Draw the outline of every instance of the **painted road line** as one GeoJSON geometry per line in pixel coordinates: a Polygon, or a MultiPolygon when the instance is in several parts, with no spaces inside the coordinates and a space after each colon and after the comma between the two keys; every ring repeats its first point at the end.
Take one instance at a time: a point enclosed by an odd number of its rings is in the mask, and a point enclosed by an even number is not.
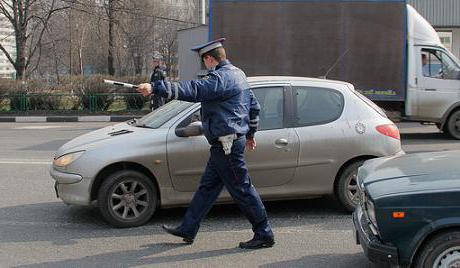
{"type": "Polygon", "coordinates": [[[52,161],[48,160],[42,160],[38,159],[36,160],[30,159],[31,160],[24,159],[26,160],[14,159],[0,159],[0,164],[20,164],[39,165],[48,165],[52,164],[52,161]]]}
{"type": "Polygon", "coordinates": [[[19,130],[41,130],[45,129],[62,128],[69,128],[73,126],[54,125],[52,126],[28,126],[16,127],[12,129],[19,130]]]}

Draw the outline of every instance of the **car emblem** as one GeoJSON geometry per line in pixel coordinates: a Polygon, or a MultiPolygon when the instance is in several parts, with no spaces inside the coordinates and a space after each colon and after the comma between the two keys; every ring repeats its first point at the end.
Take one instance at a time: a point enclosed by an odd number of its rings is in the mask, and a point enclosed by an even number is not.
{"type": "Polygon", "coordinates": [[[355,127],[355,131],[359,134],[364,134],[366,131],[366,126],[361,122],[357,122],[359,123],[356,123],[355,127]]]}

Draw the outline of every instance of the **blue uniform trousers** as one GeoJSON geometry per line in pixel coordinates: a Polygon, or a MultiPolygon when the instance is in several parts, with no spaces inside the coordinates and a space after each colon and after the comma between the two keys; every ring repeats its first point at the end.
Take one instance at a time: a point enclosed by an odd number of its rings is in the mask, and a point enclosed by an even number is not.
{"type": "Polygon", "coordinates": [[[250,222],[256,237],[267,238],[273,238],[273,234],[270,226],[268,222],[266,211],[258,193],[251,182],[244,159],[244,154],[246,139],[243,135],[234,141],[230,155],[225,155],[222,146],[219,142],[211,146],[209,159],[198,189],[194,195],[190,205],[185,215],[182,223],[180,227],[181,231],[191,237],[195,237],[199,229],[201,220],[205,217],[213,205],[224,186],[225,186],[235,202],[250,222]]]}

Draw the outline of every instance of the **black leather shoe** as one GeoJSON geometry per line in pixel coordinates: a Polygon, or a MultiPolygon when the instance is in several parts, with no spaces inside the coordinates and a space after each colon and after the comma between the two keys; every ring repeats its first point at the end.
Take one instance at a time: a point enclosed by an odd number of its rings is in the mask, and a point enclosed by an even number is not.
{"type": "Polygon", "coordinates": [[[254,237],[254,238],[246,242],[241,242],[239,245],[240,248],[245,249],[254,249],[267,248],[272,247],[275,243],[274,239],[272,238],[258,238],[254,237]]]}
{"type": "Polygon", "coordinates": [[[163,225],[162,228],[168,233],[172,235],[177,236],[183,238],[183,241],[188,244],[192,244],[194,241],[194,239],[188,236],[181,231],[180,231],[179,227],[174,227],[166,225],[163,225]]]}

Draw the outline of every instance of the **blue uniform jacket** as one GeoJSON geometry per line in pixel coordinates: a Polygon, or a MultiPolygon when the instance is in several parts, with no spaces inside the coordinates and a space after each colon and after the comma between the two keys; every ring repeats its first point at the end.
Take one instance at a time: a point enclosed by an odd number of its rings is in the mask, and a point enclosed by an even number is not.
{"type": "Polygon", "coordinates": [[[218,137],[233,134],[237,134],[244,135],[248,138],[253,138],[258,126],[260,106],[247,81],[246,76],[243,71],[231,64],[228,60],[224,60],[217,66],[215,70],[211,71],[206,78],[202,79],[188,81],[176,82],[157,81],[152,83],[153,89],[153,93],[161,96],[169,100],[174,99],[192,102],[201,102],[202,122],[205,136],[211,144],[216,142],[218,137]]]}

